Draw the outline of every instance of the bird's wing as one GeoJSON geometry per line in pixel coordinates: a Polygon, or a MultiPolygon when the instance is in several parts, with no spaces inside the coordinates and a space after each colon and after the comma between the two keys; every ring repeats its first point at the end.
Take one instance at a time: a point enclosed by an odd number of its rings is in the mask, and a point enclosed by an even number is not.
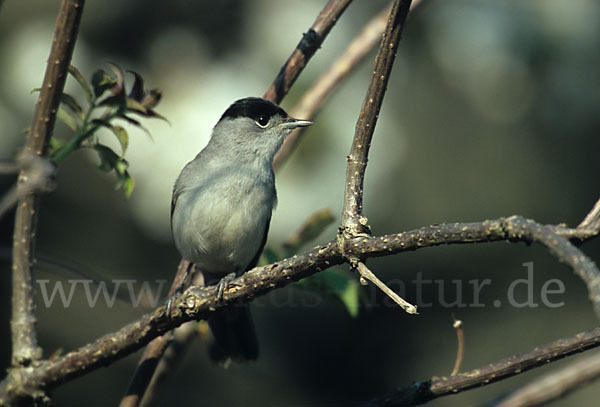
{"type": "Polygon", "coordinates": [[[266,243],[269,229],[270,225],[271,217],[270,215],[265,225],[265,228],[261,244],[256,254],[246,269],[246,271],[250,270],[256,266],[259,260],[263,250],[266,243]]]}
{"type": "Polygon", "coordinates": [[[183,188],[178,185],[180,184],[176,182],[174,186],[173,191],[171,203],[171,216],[170,214],[171,222],[171,226],[172,224],[173,218],[173,214],[179,197],[183,191],[183,188]]]}

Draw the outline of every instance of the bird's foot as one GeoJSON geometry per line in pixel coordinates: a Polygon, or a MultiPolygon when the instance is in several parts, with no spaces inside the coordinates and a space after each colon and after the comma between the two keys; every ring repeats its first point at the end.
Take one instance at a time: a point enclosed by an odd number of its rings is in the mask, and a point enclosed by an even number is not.
{"type": "Polygon", "coordinates": [[[174,304],[175,297],[182,293],[186,287],[189,283],[188,278],[195,272],[196,272],[194,264],[188,261],[183,260],[180,264],[175,278],[177,282],[175,288],[170,295],[167,301],[166,306],[166,314],[170,315],[172,309],[174,304]]]}
{"type": "Polygon", "coordinates": [[[220,301],[219,302],[223,300],[223,294],[224,292],[228,287],[231,281],[232,281],[236,278],[236,274],[232,272],[232,273],[229,274],[223,277],[219,282],[217,286],[217,301],[220,301]]]}

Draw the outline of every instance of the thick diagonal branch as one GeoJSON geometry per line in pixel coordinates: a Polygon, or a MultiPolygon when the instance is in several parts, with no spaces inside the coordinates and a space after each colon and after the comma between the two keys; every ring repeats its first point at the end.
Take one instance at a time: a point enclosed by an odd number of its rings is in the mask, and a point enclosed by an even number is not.
{"type": "MultiPolygon", "coordinates": [[[[36,369],[22,373],[17,383],[10,377],[0,384],[0,405],[7,396],[7,387],[16,393],[38,386],[49,389],[123,357],[142,347],[151,340],[189,320],[203,318],[216,309],[237,302],[247,301],[295,281],[346,261],[335,240],[309,251],[273,264],[253,269],[233,281],[223,295],[223,301],[217,301],[216,287],[192,288],[177,298],[171,314],[167,316],[165,306],[112,334],[107,335],[97,341],[54,360],[41,363],[36,369]]],[[[436,225],[401,233],[377,237],[363,236],[351,240],[349,255],[365,257],[383,256],[445,244],[481,243],[494,241],[533,242],[549,245],[549,240],[539,240],[536,223],[525,218],[513,217],[474,223],[463,223],[436,225]]],[[[589,261],[570,249],[564,252],[562,244],[550,250],[571,267],[580,268],[589,261]],[[575,254],[578,260],[564,259],[575,254]]],[[[567,235],[573,234],[571,230],[560,230],[567,235]]],[[[593,272],[595,265],[587,263],[593,272]]],[[[590,293],[590,298],[596,298],[596,293],[590,293]]],[[[555,226],[544,226],[553,229],[555,226]]],[[[453,379],[464,375],[456,375],[453,379]]]]}
{"type": "MultiPolygon", "coordinates": [[[[17,205],[13,243],[13,282],[11,327],[12,339],[12,366],[25,365],[42,356],[36,339],[32,281],[33,277],[34,248],[38,205],[38,196],[34,193],[27,193],[20,198],[17,205]]],[[[40,94],[37,102],[32,125],[26,144],[26,152],[40,156],[45,154],[54,127],[56,114],[66,78],[73,51],[85,0],[63,0],[58,18],[40,94]]],[[[27,185],[30,175],[25,169],[19,173],[18,185],[27,185]]]]}

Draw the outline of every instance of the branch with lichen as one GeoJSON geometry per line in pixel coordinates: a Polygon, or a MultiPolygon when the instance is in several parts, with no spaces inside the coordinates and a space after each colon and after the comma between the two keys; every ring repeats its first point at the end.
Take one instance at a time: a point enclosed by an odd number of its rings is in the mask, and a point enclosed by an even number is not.
{"type": "MultiPolygon", "coordinates": [[[[168,315],[166,304],[114,333],[106,335],[92,343],[53,360],[41,361],[36,369],[21,373],[18,381],[6,379],[0,385],[0,403],[7,398],[26,395],[29,388],[36,387],[50,390],[63,383],[74,379],[134,352],[151,341],[187,321],[204,319],[217,309],[239,302],[245,302],[333,266],[346,262],[345,254],[340,251],[338,243],[334,240],[303,253],[266,266],[258,267],[233,280],[223,294],[222,301],[217,300],[217,286],[191,287],[176,297],[168,315]]],[[[563,226],[541,225],[520,217],[515,216],[480,222],[433,225],[411,231],[382,236],[363,236],[352,239],[348,249],[350,254],[365,258],[384,256],[446,244],[482,243],[498,241],[537,243],[547,246],[560,260],[577,269],[582,276],[588,271],[578,269],[590,267],[591,273],[598,273],[597,267],[569,242],[565,247],[562,234],[587,240],[585,229],[581,235],[577,229],[569,229],[563,226]],[[551,236],[560,243],[556,246],[539,232],[540,228],[552,231],[551,236]]],[[[592,301],[598,298],[598,285],[588,287],[592,301]]],[[[465,373],[451,377],[463,377],[465,373]]]]}
{"type": "MultiPolygon", "coordinates": [[[[561,339],[536,348],[530,351],[503,359],[485,366],[452,376],[435,377],[429,380],[416,382],[364,404],[363,407],[382,407],[386,406],[405,407],[420,405],[441,397],[480,387],[521,374],[532,369],[549,364],[565,357],[574,355],[600,346],[600,328],[595,328],[570,337],[561,339]]],[[[521,405],[506,403],[497,406],[516,407],[521,405]]]]}

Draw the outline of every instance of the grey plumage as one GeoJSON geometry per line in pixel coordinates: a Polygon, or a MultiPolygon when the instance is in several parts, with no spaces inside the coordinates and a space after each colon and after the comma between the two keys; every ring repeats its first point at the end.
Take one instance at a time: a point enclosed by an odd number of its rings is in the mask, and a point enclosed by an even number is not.
{"type": "MultiPolygon", "coordinates": [[[[272,168],[273,158],[285,138],[295,127],[308,126],[311,122],[290,118],[280,107],[266,100],[257,98],[246,98],[236,102],[229,107],[214,128],[207,146],[183,169],[174,186],[172,202],[171,220],[174,242],[182,257],[194,263],[203,273],[208,284],[216,284],[224,277],[232,273],[239,275],[256,265],[266,239],[272,212],[277,202],[274,175],[272,168]]],[[[215,359],[227,359],[242,360],[255,359],[258,353],[258,347],[247,308],[225,309],[209,319],[219,351],[211,350],[211,356],[215,359]]]]}

